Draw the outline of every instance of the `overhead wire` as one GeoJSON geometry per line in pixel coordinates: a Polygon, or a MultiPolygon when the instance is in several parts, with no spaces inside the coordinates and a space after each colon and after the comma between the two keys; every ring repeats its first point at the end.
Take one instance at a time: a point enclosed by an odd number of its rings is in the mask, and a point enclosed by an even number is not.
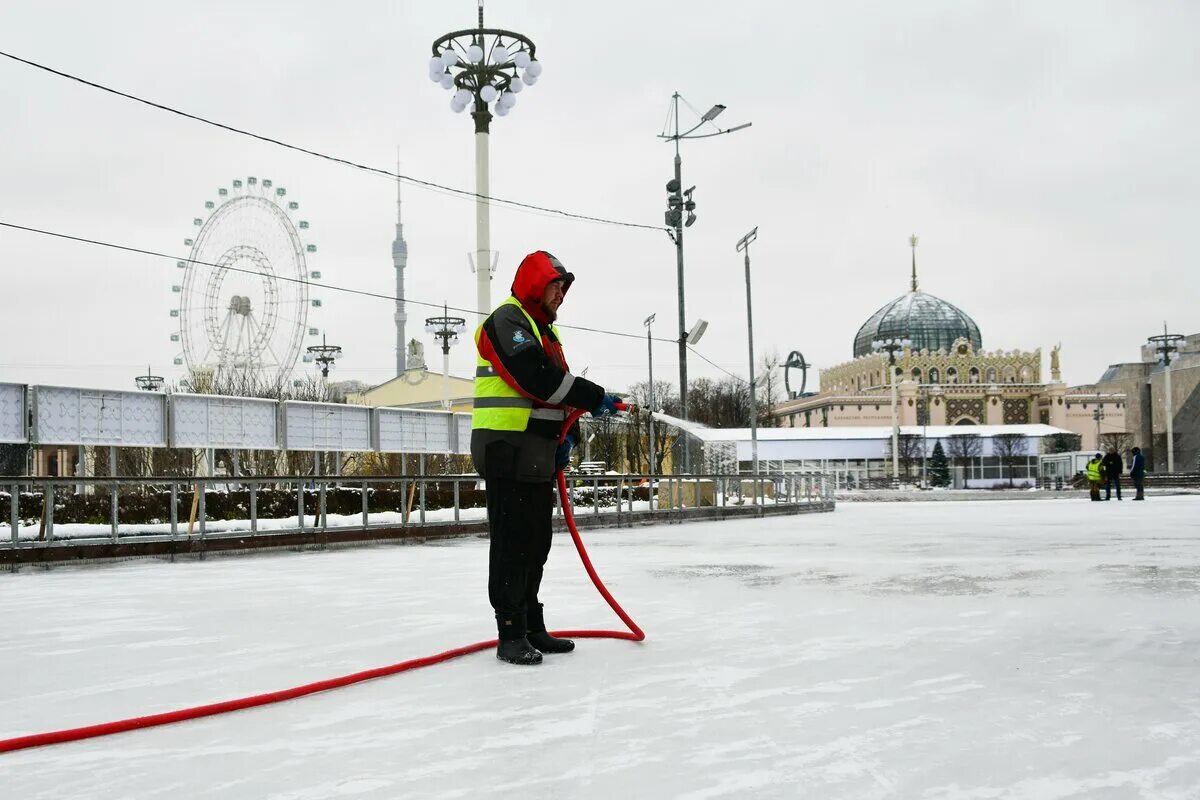
{"type": "MultiPolygon", "coordinates": [[[[117,250],[231,271],[261,277],[262,273],[257,270],[196,260],[136,247],[22,225],[0,220],[1,227],[117,250]]],[[[275,275],[277,280],[354,295],[397,302],[411,303],[415,305],[439,310],[444,309],[485,318],[489,312],[450,306],[444,303],[430,302],[349,287],[280,275],[275,275]]],[[[587,326],[561,324],[560,328],[620,337],[642,341],[646,338],[642,335],[587,326]]],[[[656,341],[675,344],[678,340],[656,337],[651,337],[656,341]]]]}
{"type": "Polygon", "coordinates": [[[163,111],[224,130],[370,173],[388,177],[422,187],[447,192],[458,196],[485,200],[515,209],[522,209],[574,220],[637,229],[659,231],[666,230],[660,225],[649,225],[575,213],[560,209],[535,205],[493,196],[458,188],[368,165],[317,151],[219,122],[140,97],[0,50],[0,56],[75,82],[163,111]]]}

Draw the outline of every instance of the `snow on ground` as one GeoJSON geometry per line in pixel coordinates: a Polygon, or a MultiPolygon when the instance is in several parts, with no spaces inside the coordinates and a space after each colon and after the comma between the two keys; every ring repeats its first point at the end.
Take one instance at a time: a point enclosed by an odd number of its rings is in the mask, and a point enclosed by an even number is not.
{"type": "MultiPolygon", "coordinates": [[[[1200,798],[1200,498],[1170,497],[1145,502],[857,503],[828,514],[585,532],[596,566],[616,596],[647,631],[646,643],[591,640],[535,669],[501,665],[488,653],[284,704],[134,733],[0,756],[4,798],[323,798],[474,797],[1155,798],[1200,798]]],[[[436,652],[494,635],[485,594],[487,542],[471,538],[431,544],[166,562],[146,561],[0,575],[0,738],[154,712],[273,690],[436,652]]],[[[585,577],[566,537],[557,537],[543,594],[552,626],[619,628],[585,577]]]]}

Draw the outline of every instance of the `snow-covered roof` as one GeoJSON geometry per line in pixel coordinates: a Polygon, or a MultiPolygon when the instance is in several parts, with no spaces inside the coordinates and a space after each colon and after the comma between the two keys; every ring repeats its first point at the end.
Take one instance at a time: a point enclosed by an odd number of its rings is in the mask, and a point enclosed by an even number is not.
{"type": "MultiPolygon", "coordinates": [[[[820,441],[885,439],[891,437],[891,426],[849,426],[839,427],[757,428],[758,441],[820,441]]],[[[1033,438],[1041,438],[1058,434],[1070,434],[1071,431],[1043,424],[1027,424],[1023,425],[978,425],[900,426],[901,434],[913,434],[931,439],[964,434],[974,434],[987,439],[1000,434],[1021,434],[1033,438]]],[[[747,442],[751,440],[750,428],[711,428],[688,425],[687,431],[703,442],[747,442]]]]}

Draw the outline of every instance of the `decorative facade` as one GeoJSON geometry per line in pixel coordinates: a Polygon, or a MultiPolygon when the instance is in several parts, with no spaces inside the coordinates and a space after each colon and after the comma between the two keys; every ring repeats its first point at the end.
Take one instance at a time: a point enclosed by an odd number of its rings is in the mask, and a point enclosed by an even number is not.
{"type": "Polygon", "coordinates": [[[770,415],[785,427],[889,426],[893,425],[888,355],[871,349],[880,340],[908,340],[910,345],[895,353],[897,407],[896,422],[900,425],[1014,425],[1045,424],[1080,434],[1084,450],[1098,448],[1099,434],[1125,430],[1125,396],[1121,393],[1099,393],[1092,386],[1071,390],[1060,379],[1059,347],[1053,347],[1050,357],[1051,381],[1042,381],[1042,350],[983,350],[980,327],[958,307],[919,290],[916,275],[915,238],[911,291],[876,311],[858,331],[853,342],[854,359],[820,371],[820,392],[788,399],[773,405],[770,415]]]}

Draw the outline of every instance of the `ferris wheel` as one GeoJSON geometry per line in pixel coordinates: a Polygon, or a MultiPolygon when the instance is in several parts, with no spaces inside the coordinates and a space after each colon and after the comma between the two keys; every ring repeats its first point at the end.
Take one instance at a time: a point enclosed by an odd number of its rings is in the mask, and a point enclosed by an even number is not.
{"type": "Polygon", "coordinates": [[[184,271],[182,281],[171,288],[180,297],[170,316],[178,319],[178,331],[170,337],[183,347],[175,362],[193,372],[210,371],[218,378],[240,373],[268,383],[280,383],[287,379],[300,356],[306,336],[317,337],[321,330],[309,326],[309,314],[323,303],[310,295],[310,280],[321,278],[320,272],[309,270],[307,260],[317,246],[301,242],[301,232],[310,228],[307,221],[292,222],[291,213],[299,210],[299,203],[286,200],[286,188],[253,176],[232,181],[232,188],[218,188],[218,201],[206,201],[207,218],[193,218],[197,233],[183,242],[191,248],[188,260],[176,263],[184,271]]]}

